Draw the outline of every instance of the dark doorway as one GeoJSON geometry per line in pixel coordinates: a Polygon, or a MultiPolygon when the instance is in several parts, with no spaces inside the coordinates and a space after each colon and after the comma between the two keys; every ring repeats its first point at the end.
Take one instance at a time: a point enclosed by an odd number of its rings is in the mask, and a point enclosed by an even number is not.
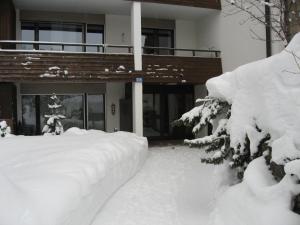
{"type": "Polygon", "coordinates": [[[5,120],[12,129],[15,134],[16,132],[17,123],[16,118],[16,105],[17,107],[16,100],[16,88],[14,84],[12,83],[0,83],[0,121],[5,120]]]}
{"type": "Polygon", "coordinates": [[[192,137],[191,129],[183,126],[174,126],[173,122],[181,117],[181,115],[190,110],[194,105],[194,87],[191,85],[145,85],[144,88],[143,100],[144,126],[144,136],[154,140],[157,139],[182,139],[192,137]]]}

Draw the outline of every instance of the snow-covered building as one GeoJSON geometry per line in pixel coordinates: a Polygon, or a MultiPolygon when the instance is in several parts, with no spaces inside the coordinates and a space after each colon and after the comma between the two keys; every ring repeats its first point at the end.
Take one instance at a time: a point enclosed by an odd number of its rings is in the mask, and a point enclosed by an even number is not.
{"type": "MultiPolygon", "coordinates": [[[[185,128],[172,127],[172,122],[185,112],[193,107],[195,98],[206,95],[205,83],[207,79],[233,69],[239,65],[266,57],[266,45],[264,41],[256,40],[249,35],[249,25],[241,25],[241,19],[239,15],[225,16],[226,4],[219,0],[148,0],[136,1],[114,0],[91,0],[87,1],[77,0],[0,0],[0,118],[8,121],[14,132],[27,135],[39,135],[45,122],[44,115],[48,112],[47,100],[52,93],[56,93],[60,98],[64,107],[64,117],[63,124],[66,129],[73,127],[104,130],[110,132],[117,130],[132,131],[150,138],[179,138],[190,135],[185,128]]],[[[265,31],[263,26],[255,25],[263,36],[265,31]]]]}

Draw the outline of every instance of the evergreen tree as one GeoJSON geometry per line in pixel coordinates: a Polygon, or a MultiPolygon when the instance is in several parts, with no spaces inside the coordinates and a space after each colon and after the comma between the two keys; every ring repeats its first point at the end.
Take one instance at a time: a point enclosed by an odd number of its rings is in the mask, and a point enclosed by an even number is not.
{"type": "Polygon", "coordinates": [[[241,143],[236,147],[232,147],[231,144],[230,134],[227,125],[231,117],[231,106],[229,103],[216,98],[207,97],[204,99],[198,99],[196,103],[200,104],[192,109],[192,110],[184,114],[179,120],[175,121],[175,125],[179,125],[192,126],[195,137],[201,130],[209,124],[213,125],[214,121],[218,122],[212,134],[208,136],[191,140],[186,140],[183,142],[191,147],[195,147],[203,149],[208,153],[206,157],[201,160],[202,162],[212,164],[220,164],[227,160],[231,168],[236,170],[238,178],[242,179],[244,171],[252,160],[263,155],[264,155],[267,164],[270,164],[271,147],[267,144],[270,139],[270,135],[264,132],[257,127],[254,129],[249,129],[243,143],[241,143]],[[255,143],[251,143],[251,140],[255,140],[255,143]]]}
{"type": "Polygon", "coordinates": [[[64,131],[63,126],[61,122],[61,120],[65,118],[65,116],[60,113],[62,105],[61,106],[61,102],[58,97],[54,94],[49,98],[48,108],[49,110],[49,114],[44,116],[46,121],[46,125],[43,128],[42,133],[45,134],[59,135],[63,133],[64,131]]]}
{"type": "Polygon", "coordinates": [[[11,128],[7,125],[6,121],[1,121],[0,124],[0,137],[5,138],[3,137],[7,137],[11,132],[11,128]]]}

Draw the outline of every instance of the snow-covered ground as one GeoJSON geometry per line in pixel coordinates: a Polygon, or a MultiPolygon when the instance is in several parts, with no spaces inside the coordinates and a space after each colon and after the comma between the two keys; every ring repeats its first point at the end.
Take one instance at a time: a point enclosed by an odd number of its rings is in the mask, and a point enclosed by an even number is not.
{"type": "Polygon", "coordinates": [[[87,225],[91,223],[98,211],[112,194],[141,168],[145,161],[148,151],[147,140],[130,133],[120,132],[110,134],[100,131],[87,131],[73,128],[60,136],[37,136],[33,137],[15,136],[0,139],[0,147],[0,221],[0,225],[87,225]]]}
{"type": "Polygon", "coordinates": [[[145,164],[139,173],[127,183],[111,198],[100,212],[92,225],[207,225],[209,220],[209,216],[213,206],[216,183],[214,173],[214,166],[201,163],[200,159],[203,153],[200,149],[191,149],[185,146],[175,146],[173,147],[154,147],[149,149],[149,156],[145,164]]]}

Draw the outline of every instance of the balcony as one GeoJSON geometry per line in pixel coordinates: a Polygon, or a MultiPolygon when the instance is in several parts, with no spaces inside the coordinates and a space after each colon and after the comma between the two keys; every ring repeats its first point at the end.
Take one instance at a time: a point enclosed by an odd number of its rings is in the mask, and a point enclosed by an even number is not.
{"type": "Polygon", "coordinates": [[[147,52],[152,49],[153,54],[143,54],[143,71],[134,71],[134,61],[132,52],[132,46],[126,45],[92,44],[53,42],[12,41],[0,41],[0,82],[32,81],[45,82],[101,82],[116,81],[131,82],[141,77],[145,82],[152,83],[180,83],[201,84],[205,83],[207,79],[222,73],[220,51],[187,49],[144,47],[144,51],[147,52]],[[55,46],[56,51],[46,50],[36,50],[45,45],[50,46],[55,46]],[[81,50],[77,52],[64,51],[68,47],[76,47],[81,50]],[[20,49],[25,45],[35,47],[31,50],[27,49],[20,49]],[[156,55],[157,52],[168,54],[169,55],[156,55]],[[88,52],[87,49],[93,49],[93,52],[88,52]]]}

